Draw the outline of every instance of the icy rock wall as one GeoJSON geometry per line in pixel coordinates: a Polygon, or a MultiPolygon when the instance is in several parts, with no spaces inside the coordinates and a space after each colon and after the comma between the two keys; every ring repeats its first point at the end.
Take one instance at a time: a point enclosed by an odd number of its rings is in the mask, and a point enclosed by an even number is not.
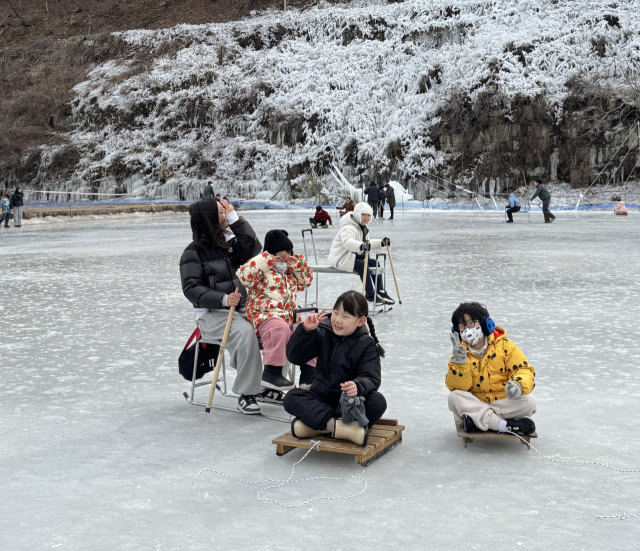
{"type": "MultiPolygon", "coordinates": [[[[482,187],[484,182],[517,179],[523,168],[534,174],[559,174],[569,181],[577,161],[589,174],[593,165],[607,161],[607,139],[587,150],[564,145],[579,129],[555,137],[553,128],[569,124],[568,115],[586,109],[589,105],[566,105],[579,83],[595,83],[607,92],[613,111],[627,113],[611,127],[597,129],[599,137],[625,135],[640,102],[635,76],[640,66],[640,20],[634,0],[608,5],[593,0],[545,1],[414,0],[396,4],[322,5],[307,11],[272,12],[235,23],[177,27],[154,31],[131,31],[120,35],[137,54],[97,66],[76,89],[72,105],[75,127],[70,140],[80,155],[68,188],[110,191],[143,189],[153,196],[175,196],[181,182],[190,197],[197,197],[206,180],[213,180],[216,191],[266,198],[287,198],[291,182],[318,176],[324,195],[343,194],[327,170],[335,161],[358,187],[369,181],[397,180],[417,191],[415,179],[435,172],[482,187]]],[[[47,174],[47,155],[43,155],[42,176],[47,174]]]]}

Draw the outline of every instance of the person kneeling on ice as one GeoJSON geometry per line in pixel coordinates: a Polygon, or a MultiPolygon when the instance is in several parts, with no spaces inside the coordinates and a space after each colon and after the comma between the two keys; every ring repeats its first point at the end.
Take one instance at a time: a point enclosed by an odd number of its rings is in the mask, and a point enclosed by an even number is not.
{"type": "Polygon", "coordinates": [[[449,409],[462,419],[466,432],[492,430],[502,432],[510,431],[526,435],[535,433],[535,425],[530,416],[536,412],[537,404],[531,393],[535,386],[535,371],[517,345],[508,339],[504,329],[495,326],[486,307],[477,302],[461,303],[452,315],[451,340],[453,344],[453,355],[449,363],[445,382],[451,393],[448,400],[449,409]]]}
{"type": "Polygon", "coordinates": [[[624,201],[620,200],[614,207],[614,213],[617,215],[627,215],[628,213],[624,201]]]}
{"type": "Polygon", "coordinates": [[[285,394],[284,409],[295,417],[291,424],[292,435],[298,438],[308,438],[322,434],[329,434],[334,438],[351,441],[359,445],[366,445],[368,430],[384,413],[387,405],[384,396],[378,391],[381,381],[381,366],[380,357],[384,357],[384,350],[378,343],[373,322],[368,316],[368,303],[358,291],[347,291],[338,297],[329,320],[324,314],[325,310],[307,317],[295,330],[287,346],[287,357],[292,363],[300,365],[317,356],[317,376],[309,390],[294,389],[285,394]],[[360,416],[362,424],[357,421],[347,423],[341,419],[347,417],[344,406],[350,407],[351,399],[364,404],[364,416],[360,416]],[[364,327],[366,323],[369,327],[369,331],[364,327]]]}
{"type": "Polygon", "coordinates": [[[329,214],[323,209],[321,205],[317,205],[316,208],[316,212],[313,218],[309,219],[311,227],[314,229],[318,227],[316,226],[319,224],[324,228],[328,227],[327,222],[332,226],[332,220],[329,214]]]}
{"type": "MultiPolygon", "coordinates": [[[[290,338],[295,321],[294,316],[296,305],[297,291],[303,291],[311,285],[313,278],[311,269],[302,255],[293,255],[293,245],[285,230],[271,230],[265,235],[263,252],[251,259],[239,268],[236,273],[248,292],[247,305],[247,319],[252,323],[257,335],[262,339],[264,371],[261,382],[264,387],[273,391],[255,397],[259,401],[281,404],[284,396],[283,391],[294,389],[294,383],[282,376],[286,365],[286,346],[290,338]]],[[[301,365],[300,384],[310,386],[316,374],[313,361],[311,365],[305,364],[301,365]]]]}
{"type": "MultiPolygon", "coordinates": [[[[340,229],[336,235],[331,246],[328,259],[331,265],[338,269],[358,273],[362,281],[364,274],[364,261],[366,251],[383,249],[382,247],[390,245],[390,240],[386,237],[381,240],[369,240],[367,226],[372,218],[372,210],[368,203],[357,203],[353,212],[346,215],[340,220],[340,229]]],[[[375,291],[372,277],[367,269],[366,292],[366,299],[377,304],[394,304],[395,302],[386,292],[384,286],[384,280],[381,274],[377,275],[377,296],[374,297],[375,291]]],[[[369,258],[368,266],[376,268],[376,260],[369,258]]]]}

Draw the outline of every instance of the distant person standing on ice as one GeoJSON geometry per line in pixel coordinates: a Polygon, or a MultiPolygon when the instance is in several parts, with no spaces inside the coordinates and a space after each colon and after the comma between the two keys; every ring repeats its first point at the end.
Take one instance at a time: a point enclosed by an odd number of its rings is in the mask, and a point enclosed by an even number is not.
{"type": "Polygon", "coordinates": [[[384,187],[384,193],[386,202],[390,210],[390,220],[394,219],[394,209],[396,205],[395,190],[391,185],[387,183],[384,187]]]}
{"type": "Polygon", "coordinates": [[[4,221],[4,227],[9,229],[9,221],[11,209],[9,198],[5,195],[2,199],[1,204],[1,209],[0,226],[4,221]]]}
{"type": "Polygon", "coordinates": [[[543,204],[542,208],[544,217],[545,223],[552,223],[557,218],[550,212],[549,208],[551,197],[550,192],[542,184],[542,180],[535,180],[534,183],[536,190],[530,200],[533,201],[537,197],[539,197],[543,204]]]}
{"type": "Polygon", "coordinates": [[[367,195],[367,201],[372,210],[373,218],[376,219],[378,215],[378,209],[380,202],[383,198],[383,195],[378,186],[376,186],[374,182],[370,182],[370,186],[363,192],[367,195]]]}
{"type": "Polygon", "coordinates": [[[24,199],[24,195],[21,187],[18,187],[12,196],[10,201],[10,205],[13,211],[14,219],[14,227],[21,227],[22,215],[23,211],[24,199]]]}
{"type": "Polygon", "coordinates": [[[500,432],[510,431],[526,435],[535,433],[535,424],[531,417],[537,411],[537,403],[531,393],[535,387],[535,370],[528,362],[526,357],[514,342],[508,339],[505,329],[495,326],[486,307],[477,302],[461,303],[452,315],[452,325],[450,336],[453,346],[453,355],[449,362],[445,382],[451,392],[448,399],[449,409],[462,419],[465,432],[494,430],[500,432]]]}
{"type": "Polygon", "coordinates": [[[384,187],[381,183],[379,187],[382,196],[381,200],[379,204],[380,214],[380,218],[383,219],[384,217],[385,194],[384,190],[384,187]]]}
{"type": "MultiPolygon", "coordinates": [[[[386,237],[381,240],[370,240],[368,236],[369,232],[367,225],[371,220],[372,214],[372,209],[367,203],[357,203],[353,212],[346,215],[340,220],[340,228],[334,239],[330,250],[328,259],[331,265],[338,269],[358,273],[362,281],[364,274],[364,261],[366,251],[378,250],[385,246],[390,245],[390,240],[386,237]]],[[[377,304],[393,304],[396,302],[385,292],[382,274],[377,276],[377,288],[378,292],[376,297],[372,278],[368,269],[366,284],[366,299],[377,304]]],[[[376,260],[369,258],[368,266],[376,268],[376,260]]]]}
{"type": "Polygon", "coordinates": [[[247,291],[235,273],[243,264],[260,253],[262,248],[253,229],[245,219],[237,215],[232,205],[223,200],[219,202],[213,198],[200,200],[189,207],[193,241],[184,251],[180,261],[180,272],[183,291],[186,297],[193,305],[197,325],[205,342],[221,341],[231,305],[236,307],[227,342],[227,349],[231,355],[231,366],[238,370],[232,391],[239,395],[237,409],[244,414],[261,414],[255,396],[263,393],[262,376],[262,360],[258,341],[252,325],[247,319],[245,304],[247,291]]]}
{"type": "Polygon", "coordinates": [[[508,206],[505,207],[507,213],[508,219],[507,223],[513,223],[513,213],[519,212],[521,209],[521,204],[517,199],[514,193],[511,193],[508,198],[508,206]]]}
{"type": "Polygon", "coordinates": [[[204,189],[203,194],[203,198],[205,199],[214,197],[214,190],[211,181],[208,181],[207,184],[204,189]]]}

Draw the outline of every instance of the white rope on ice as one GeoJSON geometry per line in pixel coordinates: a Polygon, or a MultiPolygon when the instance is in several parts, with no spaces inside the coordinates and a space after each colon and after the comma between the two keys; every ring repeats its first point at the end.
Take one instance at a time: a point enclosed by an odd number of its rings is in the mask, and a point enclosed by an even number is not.
{"type": "Polygon", "coordinates": [[[286,509],[298,507],[302,506],[317,500],[338,500],[354,498],[366,491],[368,485],[366,480],[360,477],[353,475],[349,475],[342,477],[337,477],[319,476],[301,479],[292,480],[295,472],[295,467],[303,461],[313,449],[320,451],[319,448],[321,441],[310,440],[311,447],[301,459],[294,464],[290,475],[286,480],[276,479],[268,479],[256,481],[249,481],[233,476],[225,474],[213,469],[201,469],[192,482],[192,486],[203,472],[211,472],[220,476],[246,484],[263,484],[273,482],[281,482],[279,484],[259,489],[257,496],[259,501],[266,502],[272,502],[286,509]],[[364,483],[364,488],[360,491],[351,495],[334,497],[324,496],[318,496],[294,505],[286,505],[276,500],[268,498],[261,497],[261,493],[267,490],[272,489],[279,488],[289,484],[314,480],[325,480],[342,481],[349,478],[358,480],[364,483]]]}
{"type": "MultiPolygon", "coordinates": [[[[565,460],[554,459],[545,455],[529,442],[516,433],[511,431],[504,431],[519,438],[524,443],[538,453],[543,458],[551,462],[564,464],[581,465],[590,465],[604,467],[619,473],[640,473],[640,470],[629,470],[619,469],[608,464],[599,462],[565,460]]],[[[627,513],[623,513],[618,515],[602,516],[597,516],[596,519],[608,519],[617,518],[621,520],[624,520],[629,518],[640,517],[640,513],[629,514],[627,513]]]]}

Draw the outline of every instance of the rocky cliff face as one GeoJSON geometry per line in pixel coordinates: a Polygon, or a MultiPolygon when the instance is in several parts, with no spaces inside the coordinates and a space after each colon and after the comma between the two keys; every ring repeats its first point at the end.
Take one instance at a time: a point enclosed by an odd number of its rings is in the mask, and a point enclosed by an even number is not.
{"type": "Polygon", "coordinates": [[[96,66],[86,81],[75,88],[71,107],[72,130],[67,145],[42,148],[31,161],[37,168],[32,185],[121,192],[143,189],[151,195],[174,196],[181,182],[191,197],[198,193],[203,179],[213,179],[220,191],[267,196],[320,186],[333,162],[343,168],[353,184],[394,179],[418,191],[418,182],[452,180],[478,189],[515,187],[531,176],[564,180],[577,187],[590,184],[596,172],[615,155],[615,167],[626,154],[616,179],[626,178],[639,160],[635,129],[640,103],[640,23],[633,1],[607,6],[585,0],[545,2],[415,0],[402,3],[318,7],[304,12],[268,13],[235,23],[177,27],[154,31],[132,31],[115,36],[127,45],[127,54],[96,66]]]}

